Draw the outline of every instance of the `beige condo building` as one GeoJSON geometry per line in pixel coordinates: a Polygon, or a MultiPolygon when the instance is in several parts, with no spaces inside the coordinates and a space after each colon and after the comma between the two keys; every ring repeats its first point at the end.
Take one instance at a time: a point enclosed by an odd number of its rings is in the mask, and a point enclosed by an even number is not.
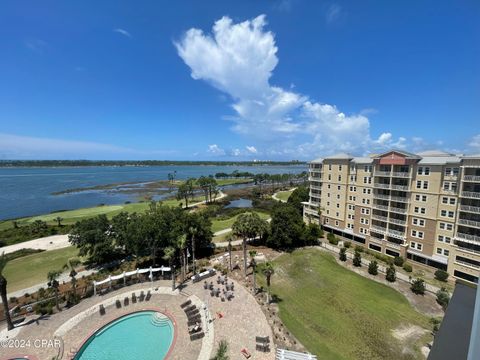
{"type": "Polygon", "coordinates": [[[320,221],[325,229],[372,250],[394,257],[399,256],[430,266],[446,270],[454,277],[477,284],[480,272],[480,156],[466,156],[450,154],[439,151],[429,151],[417,154],[396,150],[368,157],[354,157],[348,154],[340,154],[312,161],[309,166],[310,196],[309,201],[304,203],[304,221],[320,221]]]}

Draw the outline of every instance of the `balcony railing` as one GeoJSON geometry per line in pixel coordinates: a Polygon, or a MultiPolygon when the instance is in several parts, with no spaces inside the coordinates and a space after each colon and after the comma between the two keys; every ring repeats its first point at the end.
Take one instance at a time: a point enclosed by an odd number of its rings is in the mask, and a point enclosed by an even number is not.
{"type": "Polygon", "coordinates": [[[463,180],[469,182],[480,182],[480,176],[469,175],[465,175],[464,177],[463,175],[463,180]]]}
{"type": "Polygon", "coordinates": [[[386,232],[386,228],[374,225],[371,225],[371,229],[372,229],[382,234],[385,234],[386,232]]]}
{"type": "Polygon", "coordinates": [[[393,206],[389,208],[389,211],[392,212],[402,214],[406,214],[407,212],[407,210],[402,208],[394,207],[393,206]]]}
{"type": "Polygon", "coordinates": [[[394,237],[398,236],[404,238],[405,236],[405,232],[397,231],[398,230],[389,229],[388,231],[388,235],[393,235],[394,237]]]}
{"type": "Polygon", "coordinates": [[[373,203],[373,208],[376,209],[382,210],[385,211],[389,211],[389,207],[384,205],[374,204],[373,203]]]}
{"type": "Polygon", "coordinates": [[[470,267],[476,268],[480,268],[480,265],[478,265],[467,262],[455,259],[455,263],[465,266],[470,267]]]}
{"type": "Polygon", "coordinates": [[[312,190],[316,190],[320,191],[322,190],[321,186],[314,185],[310,185],[310,189],[312,190]]]}
{"type": "Polygon", "coordinates": [[[384,216],[373,214],[372,215],[372,219],[373,219],[386,222],[388,221],[388,218],[384,216]]]}
{"type": "Polygon", "coordinates": [[[472,241],[476,242],[480,242],[480,236],[473,235],[459,232],[457,232],[456,237],[459,239],[472,241]]]}
{"type": "Polygon", "coordinates": [[[480,250],[478,250],[467,248],[460,246],[457,244],[456,245],[456,249],[459,251],[461,251],[473,254],[479,254],[480,256],[480,250]]]}
{"type": "Polygon", "coordinates": [[[392,172],[392,176],[395,177],[408,178],[410,177],[410,173],[408,172],[392,172]]]}
{"type": "Polygon", "coordinates": [[[460,210],[463,211],[475,213],[480,214],[480,207],[471,206],[467,205],[460,205],[460,210]]]}
{"type": "Polygon", "coordinates": [[[390,217],[389,220],[390,223],[401,225],[406,225],[406,220],[399,219],[393,218],[390,217]]]}
{"type": "Polygon", "coordinates": [[[391,199],[390,198],[390,196],[388,195],[386,195],[374,193],[374,198],[382,199],[387,200],[391,199]]]}
{"type": "Polygon", "coordinates": [[[374,176],[385,176],[389,177],[391,176],[391,172],[389,171],[375,171],[374,174],[374,176]]]}
{"type": "Polygon", "coordinates": [[[406,197],[391,196],[391,200],[393,201],[400,202],[408,203],[409,201],[410,200],[406,197]]]}
{"type": "Polygon", "coordinates": [[[480,222],[476,221],[469,220],[465,219],[459,219],[458,222],[459,224],[464,225],[471,227],[480,228],[480,222]]]}
{"type": "Polygon", "coordinates": [[[400,185],[391,185],[391,189],[395,190],[408,191],[409,187],[408,186],[400,185]]]}
{"type": "Polygon", "coordinates": [[[385,189],[390,189],[390,184],[378,183],[374,183],[374,187],[385,189]]]}
{"type": "Polygon", "coordinates": [[[397,249],[401,249],[401,245],[391,242],[387,240],[385,243],[387,246],[397,249]]]}
{"type": "Polygon", "coordinates": [[[461,196],[462,194],[462,197],[472,198],[476,199],[480,199],[480,192],[476,192],[462,191],[461,196]]]}

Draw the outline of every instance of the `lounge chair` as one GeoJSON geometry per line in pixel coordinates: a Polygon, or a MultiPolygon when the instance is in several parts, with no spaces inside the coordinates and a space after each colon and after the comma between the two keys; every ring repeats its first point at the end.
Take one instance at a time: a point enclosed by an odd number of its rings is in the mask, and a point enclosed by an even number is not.
{"type": "Polygon", "coordinates": [[[118,309],[122,307],[120,300],[117,299],[115,303],[116,304],[116,308],[118,309]]]}
{"type": "Polygon", "coordinates": [[[243,349],[240,351],[245,358],[249,359],[251,356],[251,355],[248,351],[248,350],[244,348],[245,349],[243,349]]]}
{"type": "Polygon", "coordinates": [[[125,297],[124,300],[124,306],[128,306],[129,304],[129,297],[125,297]]]}
{"type": "Polygon", "coordinates": [[[191,305],[192,301],[190,300],[188,300],[186,301],[180,305],[181,308],[185,308],[190,305],[191,305]]]}
{"type": "Polygon", "coordinates": [[[198,313],[199,315],[200,310],[199,309],[195,309],[187,313],[186,314],[186,315],[188,318],[196,316],[198,313]]]}
{"type": "Polygon", "coordinates": [[[135,293],[132,293],[132,303],[136,303],[137,302],[137,298],[135,293]]]}
{"type": "Polygon", "coordinates": [[[190,340],[193,341],[203,338],[205,334],[203,333],[205,332],[200,332],[198,333],[197,333],[190,335],[190,340]]]}
{"type": "Polygon", "coordinates": [[[189,306],[185,308],[184,307],[184,312],[186,312],[186,313],[195,309],[196,309],[196,305],[191,305],[189,306]]]}
{"type": "Polygon", "coordinates": [[[101,316],[105,315],[106,312],[104,307],[102,303],[99,307],[99,311],[100,315],[103,315],[101,316]]]}
{"type": "Polygon", "coordinates": [[[144,301],[145,297],[144,291],[141,291],[139,298],[139,301],[142,302],[144,301]]]}
{"type": "Polygon", "coordinates": [[[258,344],[257,342],[256,346],[256,350],[258,351],[265,352],[269,352],[270,350],[269,345],[267,344],[258,344]]]}
{"type": "Polygon", "coordinates": [[[270,341],[269,336],[262,337],[260,336],[256,336],[256,342],[259,343],[266,344],[270,343],[270,341]]]}
{"type": "Polygon", "coordinates": [[[145,301],[149,301],[151,297],[152,296],[150,291],[148,291],[146,297],[145,296],[145,301]]]}
{"type": "Polygon", "coordinates": [[[187,326],[192,326],[196,325],[196,324],[201,322],[201,317],[199,316],[194,318],[188,319],[187,324],[187,326]]]}

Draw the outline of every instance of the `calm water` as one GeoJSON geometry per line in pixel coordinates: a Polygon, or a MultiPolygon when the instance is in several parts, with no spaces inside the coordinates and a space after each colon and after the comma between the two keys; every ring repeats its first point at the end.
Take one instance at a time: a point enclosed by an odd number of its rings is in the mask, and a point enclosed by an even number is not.
{"type": "Polygon", "coordinates": [[[299,173],[307,169],[306,165],[286,166],[202,166],[162,166],[140,167],[87,167],[35,168],[0,168],[0,220],[43,214],[61,210],[66,210],[94,206],[101,204],[117,204],[137,200],[137,195],[133,193],[120,193],[115,191],[97,190],[58,195],[52,195],[52,193],[64,190],[125,182],[145,182],[157,180],[166,180],[169,173],[176,171],[176,179],[205,176],[219,172],[231,173],[235,170],[256,173],[268,173],[272,174],[285,173],[299,173]]]}
{"type": "Polygon", "coordinates": [[[174,334],[173,323],[164,314],[162,320],[154,320],[154,311],[144,311],[123,317],[106,326],[94,334],[80,350],[74,360],[164,360],[172,343],[174,334]]]}
{"type": "Polygon", "coordinates": [[[244,199],[242,198],[229,202],[229,204],[224,208],[251,208],[252,206],[252,201],[248,199],[244,199]]]}

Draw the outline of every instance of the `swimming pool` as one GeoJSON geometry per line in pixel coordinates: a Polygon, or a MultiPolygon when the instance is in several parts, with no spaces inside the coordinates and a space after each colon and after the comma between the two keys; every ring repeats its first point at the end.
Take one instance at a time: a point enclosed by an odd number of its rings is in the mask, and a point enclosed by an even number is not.
{"type": "Polygon", "coordinates": [[[171,319],[165,315],[161,313],[153,311],[140,311],[122,317],[108,324],[94,333],[83,345],[75,357],[74,360],[161,360],[165,359],[173,342],[174,336],[174,325],[171,319]]]}

